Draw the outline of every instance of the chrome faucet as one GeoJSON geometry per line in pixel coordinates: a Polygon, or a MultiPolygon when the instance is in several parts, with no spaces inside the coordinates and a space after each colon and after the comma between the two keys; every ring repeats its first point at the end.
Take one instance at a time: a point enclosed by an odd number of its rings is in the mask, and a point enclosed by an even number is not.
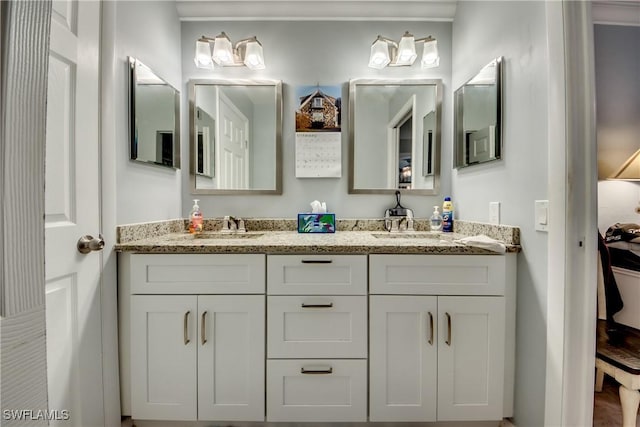
{"type": "Polygon", "coordinates": [[[223,226],[221,231],[225,233],[240,232],[246,232],[245,224],[243,218],[237,218],[237,219],[232,216],[226,215],[228,216],[224,216],[223,222],[223,226]]]}

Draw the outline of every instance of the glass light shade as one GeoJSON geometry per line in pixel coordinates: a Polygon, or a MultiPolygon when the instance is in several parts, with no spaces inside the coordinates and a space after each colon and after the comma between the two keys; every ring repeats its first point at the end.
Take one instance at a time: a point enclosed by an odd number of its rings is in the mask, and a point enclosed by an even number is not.
{"type": "Polygon", "coordinates": [[[224,32],[215,38],[214,42],[213,55],[213,59],[217,64],[222,65],[233,65],[234,63],[233,47],[231,42],[227,35],[224,32]]]}
{"type": "Polygon", "coordinates": [[[387,42],[378,38],[371,46],[370,54],[370,58],[368,66],[377,69],[381,69],[387,66],[390,62],[389,48],[387,42]]]}
{"type": "Polygon", "coordinates": [[[194,60],[195,63],[198,68],[213,69],[213,63],[211,55],[211,50],[210,46],[209,41],[203,39],[199,39],[196,43],[196,48],[194,60]]]}
{"type": "Polygon", "coordinates": [[[423,52],[422,56],[421,63],[422,68],[431,68],[439,66],[439,57],[437,45],[437,40],[433,40],[424,42],[423,52]]]}
{"type": "Polygon", "coordinates": [[[412,65],[417,57],[415,46],[415,39],[413,35],[405,34],[401,39],[399,43],[398,48],[397,58],[394,64],[397,65],[412,65]]]}
{"type": "Polygon", "coordinates": [[[247,42],[246,47],[244,59],[244,64],[249,68],[253,70],[257,70],[265,68],[263,53],[263,49],[260,43],[256,39],[251,41],[247,42]]]}

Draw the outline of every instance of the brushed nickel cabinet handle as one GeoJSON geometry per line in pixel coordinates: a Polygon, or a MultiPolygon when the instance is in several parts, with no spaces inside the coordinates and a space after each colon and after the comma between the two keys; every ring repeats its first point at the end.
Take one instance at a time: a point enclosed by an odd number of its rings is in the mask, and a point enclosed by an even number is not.
{"type": "Polygon", "coordinates": [[[303,259],[300,261],[304,264],[329,264],[333,262],[333,260],[329,259],[303,259]]]}
{"type": "Polygon", "coordinates": [[[433,316],[431,312],[428,312],[429,320],[429,330],[430,330],[429,334],[428,343],[431,345],[433,345],[434,333],[434,325],[433,316]]]}
{"type": "Polygon", "coordinates": [[[301,305],[302,308],[331,308],[333,307],[333,303],[332,302],[328,303],[310,304],[304,303],[304,301],[301,305]]]}
{"type": "Polygon", "coordinates": [[[207,311],[202,312],[201,321],[201,344],[203,345],[207,342],[206,337],[206,319],[207,311]]]}
{"type": "Polygon", "coordinates": [[[451,346],[452,340],[452,333],[451,316],[449,313],[445,313],[445,315],[447,319],[447,340],[444,342],[449,346],[451,346]]]}
{"type": "Polygon", "coordinates": [[[330,374],[333,372],[332,367],[328,367],[323,369],[307,369],[304,367],[301,368],[301,374],[330,374]]]}
{"type": "Polygon", "coordinates": [[[188,321],[190,313],[190,311],[187,311],[184,315],[184,319],[183,323],[184,329],[183,333],[184,335],[184,344],[187,345],[190,341],[188,331],[188,321]]]}

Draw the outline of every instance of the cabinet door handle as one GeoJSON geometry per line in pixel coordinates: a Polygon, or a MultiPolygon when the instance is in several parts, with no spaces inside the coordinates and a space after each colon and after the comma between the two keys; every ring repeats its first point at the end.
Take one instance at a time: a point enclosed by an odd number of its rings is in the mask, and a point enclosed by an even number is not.
{"type": "Polygon", "coordinates": [[[190,311],[187,311],[184,315],[184,319],[183,323],[184,329],[183,333],[184,335],[184,344],[187,345],[190,341],[188,331],[188,321],[190,313],[190,311]]]}
{"type": "Polygon", "coordinates": [[[333,260],[331,259],[303,259],[300,261],[304,264],[329,264],[333,262],[333,260]]]}
{"type": "Polygon", "coordinates": [[[301,374],[330,374],[333,372],[331,366],[328,367],[323,369],[307,369],[304,367],[301,368],[301,374]]]}
{"type": "Polygon", "coordinates": [[[206,337],[206,319],[207,311],[202,312],[201,323],[201,344],[203,345],[207,342],[206,337]]]}
{"type": "Polygon", "coordinates": [[[308,304],[303,302],[301,305],[302,308],[331,308],[333,307],[333,303],[332,302],[326,303],[320,303],[308,304]]]}
{"type": "Polygon", "coordinates": [[[447,312],[446,311],[445,315],[447,319],[447,340],[444,342],[449,346],[451,346],[452,340],[452,334],[451,315],[447,312]]]}
{"type": "Polygon", "coordinates": [[[428,312],[429,320],[429,330],[430,330],[429,334],[428,343],[431,345],[433,345],[434,333],[434,325],[433,316],[431,312],[428,312]]]}

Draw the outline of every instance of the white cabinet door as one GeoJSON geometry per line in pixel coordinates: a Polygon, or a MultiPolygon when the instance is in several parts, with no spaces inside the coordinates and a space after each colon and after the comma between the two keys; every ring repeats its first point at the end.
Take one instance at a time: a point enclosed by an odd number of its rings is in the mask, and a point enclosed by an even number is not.
{"type": "Polygon", "coordinates": [[[264,421],[265,383],[265,297],[261,295],[250,295],[234,296],[212,295],[198,297],[198,322],[199,326],[198,341],[198,416],[199,420],[254,421],[264,421]]]}
{"type": "Polygon", "coordinates": [[[439,326],[438,363],[438,421],[458,420],[501,420],[503,413],[504,359],[505,337],[505,299],[501,297],[444,297],[438,297],[439,326]]]}
{"type": "Polygon", "coordinates": [[[370,421],[436,421],[437,347],[437,296],[370,296],[370,421]]]}
{"type": "Polygon", "coordinates": [[[137,419],[196,420],[197,412],[196,388],[197,380],[196,366],[197,350],[196,330],[197,302],[196,296],[133,295],[131,299],[131,367],[132,418],[137,419]]]}

